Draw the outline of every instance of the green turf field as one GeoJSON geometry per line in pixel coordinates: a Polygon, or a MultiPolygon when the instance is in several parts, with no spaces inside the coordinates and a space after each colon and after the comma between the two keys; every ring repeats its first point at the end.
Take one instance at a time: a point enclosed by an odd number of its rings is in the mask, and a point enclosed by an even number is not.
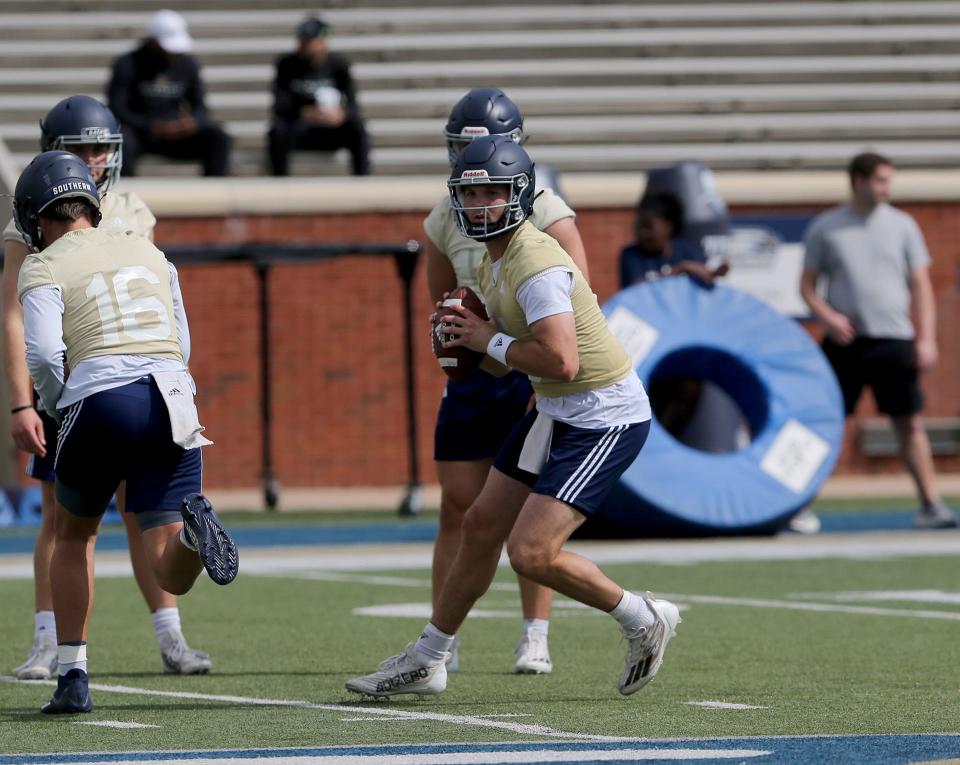
{"type": "MultiPolygon", "coordinates": [[[[131,578],[100,578],[89,644],[91,684],[119,687],[127,692],[92,690],[96,710],[83,721],[120,721],[160,727],[131,730],[72,725],[77,719],[52,719],[37,713],[52,687],[37,683],[0,683],[0,753],[65,751],[62,731],[69,725],[69,751],[305,746],[401,742],[510,741],[543,737],[541,726],[563,733],[653,738],[748,735],[926,732],[958,731],[960,704],[955,663],[960,654],[960,572],[955,557],[935,556],[880,559],[611,565],[604,568],[624,586],[666,594],[684,606],[683,621],[656,682],[631,698],[620,698],[614,686],[624,653],[613,621],[562,599],[556,603],[550,639],[556,672],[548,677],[510,675],[520,611],[510,571],[499,572],[500,589],[487,594],[477,608],[506,615],[469,619],[462,632],[462,672],[451,677],[447,693],[433,699],[362,703],[342,687],[347,676],[373,670],[378,662],[416,637],[426,618],[356,615],[355,608],[429,603],[428,570],[407,570],[325,576],[245,574],[224,589],[204,580],[180,603],[189,642],[210,652],[216,666],[209,677],[161,676],[150,620],[131,578]],[[688,704],[703,701],[743,704],[760,709],[719,709],[688,704]],[[863,592],[913,592],[876,598],[863,592]]],[[[22,660],[31,634],[32,582],[0,580],[0,675],[22,660]]]]}

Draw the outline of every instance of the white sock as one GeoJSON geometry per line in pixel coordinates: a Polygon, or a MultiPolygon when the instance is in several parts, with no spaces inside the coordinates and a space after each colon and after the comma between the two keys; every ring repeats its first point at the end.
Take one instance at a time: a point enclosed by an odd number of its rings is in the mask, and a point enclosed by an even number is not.
{"type": "Polygon", "coordinates": [[[56,631],[55,616],[53,611],[39,611],[35,613],[35,625],[34,640],[43,636],[48,637],[55,642],[56,640],[56,631]]]}
{"type": "Polygon", "coordinates": [[[65,675],[70,671],[74,669],[79,669],[86,673],[87,671],[87,646],[85,641],[78,645],[62,644],[58,644],[58,671],[61,676],[65,675]]]}
{"type": "Polygon", "coordinates": [[[192,551],[196,552],[197,550],[196,546],[191,542],[186,532],[186,528],[185,526],[181,528],[179,535],[180,542],[188,549],[192,551]]]}
{"type": "Polygon", "coordinates": [[[549,627],[549,620],[543,619],[534,619],[524,618],[523,623],[524,632],[532,630],[541,634],[545,637],[548,637],[549,627]]]}
{"type": "Polygon", "coordinates": [[[627,631],[646,628],[654,624],[656,620],[656,616],[643,598],[629,591],[624,590],[623,596],[615,608],[608,613],[627,631]]]}
{"type": "Polygon", "coordinates": [[[444,663],[453,643],[455,636],[442,632],[429,622],[415,645],[416,657],[426,666],[434,666],[444,663]]]}
{"type": "Polygon", "coordinates": [[[181,625],[179,609],[176,606],[171,608],[160,608],[153,612],[151,616],[157,640],[159,641],[162,634],[170,631],[181,632],[181,625]]]}

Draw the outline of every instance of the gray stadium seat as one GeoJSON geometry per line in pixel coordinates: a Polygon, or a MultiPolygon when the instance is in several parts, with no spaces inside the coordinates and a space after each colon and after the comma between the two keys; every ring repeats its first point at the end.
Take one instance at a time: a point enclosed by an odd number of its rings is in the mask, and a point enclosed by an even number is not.
{"type": "MultiPolygon", "coordinates": [[[[836,168],[851,154],[867,146],[891,153],[901,166],[948,167],[960,165],[960,152],[951,141],[960,126],[960,3],[950,1],[712,2],[637,3],[626,0],[591,3],[537,0],[481,7],[445,0],[361,0],[322,12],[334,29],[333,46],[351,57],[374,146],[375,173],[442,172],[447,167],[440,132],[448,107],[471,86],[501,86],[525,110],[533,155],[564,170],[633,172],[688,158],[700,159],[719,169],[836,168]]],[[[80,13],[71,0],[1,0],[0,27],[7,33],[0,49],[0,136],[19,159],[35,151],[37,119],[60,97],[79,92],[101,97],[112,57],[131,49],[150,15],[165,5],[160,0],[91,0],[80,13]]],[[[263,173],[263,147],[269,118],[272,59],[293,47],[292,28],[315,4],[293,0],[274,10],[255,0],[196,0],[186,13],[204,69],[211,109],[235,137],[235,172],[254,175],[263,173]]],[[[305,154],[294,163],[297,174],[342,174],[344,158],[305,154]]],[[[144,172],[173,175],[194,172],[186,166],[152,161],[144,172]]]]}

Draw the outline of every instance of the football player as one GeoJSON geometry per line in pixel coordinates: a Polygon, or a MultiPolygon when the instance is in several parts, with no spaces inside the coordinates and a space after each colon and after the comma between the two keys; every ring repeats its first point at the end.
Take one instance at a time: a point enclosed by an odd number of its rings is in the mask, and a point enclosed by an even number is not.
{"type": "Polygon", "coordinates": [[[418,640],[404,652],[388,659],[374,673],[347,681],[347,689],[364,695],[435,694],[445,690],[447,678],[445,662],[456,634],[476,600],[486,592],[494,577],[504,542],[516,573],[592,607],[607,612],[618,622],[627,644],[626,662],[617,684],[621,694],[631,695],[653,679],[661,665],[666,647],[680,621],[678,607],[668,601],[623,590],[587,558],[561,549],[572,533],[599,507],[624,470],[633,463],[648,435],[651,413],[648,399],[630,358],[612,333],[581,271],[559,244],[530,223],[535,194],[534,164],[521,146],[502,135],[473,140],[460,154],[448,183],[452,207],[462,234],[487,245],[478,270],[478,283],[491,319],[485,322],[461,306],[444,319],[455,338],[447,346],[461,345],[486,354],[503,368],[513,368],[528,375],[536,394],[536,407],[514,428],[496,456],[484,486],[464,517],[460,544],[429,621],[418,640]]]}
{"type": "MultiPolygon", "coordinates": [[[[498,449],[528,409],[533,392],[525,375],[516,371],[498,379],[481,369],[464,382],[448,381],[439,410],[435,434],[435,458],[441,489],[440,523],[433,554],[432,587],[434,606],[453,561],[460,539],[464,514],[479,494],[498,449]]],[[[478,291],[476,271],[485,250],[483,244],[462,234],[447,195],[433,209],[424,222],[428,287],[434,303],[458,285],[478,291]]],[[[477,88],[469,92],[453,106],[444,130],[451,169],[465,146],[480,136],[503,135],[519,145],[525,143],[522,114],[514,102],[497,88],[477,88]]],[[[515,652],[514,672],[537,674],[553,671],[547,640],[553,592],[521,576],[519,582],[524,620],[522,634],[515,652]]],[[[586,253],[574,219],[575,213],[551,188],[537,189],[530,218],[532,224],[558,240],[583,273],[587,274],[586,253]]],[[[455,643],[447,669],[455,672],[459,666],[459,646],[455,643]]]]}
{"type": "Polygon", "coordinates": [[[89,712],[92,708],[87,679],[86,641],[93,598],[93,551],[102,515],[121,482],[126,481],[126,511],[136,518],[148,564],[158,584],[168,593],[185,594],[204,568],[217,584],[230,583],[239,571],[236,547],[201,492],[201,446],[211,443],[203,437],[194,401],[193,381],[187,369],[191,343],[176,271],[154,244],[134,231],[101,229],[100,193],[84,160],[67,151],[52,151],[39,154],[20,175],[14,195],[14,221],[30,251],[19,271],[17,295],[22,305],[27,366],[45,412],[60,423],[54,469],[55,543],[49,569],[58,644],[58,687],[42,711],[52,714],[89,712]]]}
{"type": "MultiPolygon", "coordinates": [[[[57,425],[45,412],[36,410],[24,358],[23,316],[17,293],[18,272],[29,251],[23,237],[12,220],[3,232],[5,265],[3,271],[4,363],[10,395],[12,437],[18,447],[31,454],[26,474],[41,481],[42,519],[34,550],[35,594],[35,627],[33,644],[26,661],[12,671],[20,679],[47,679],[55,674],[57,663],[56,636],[49,577],[49,565],[54,539],[53,470],[57,444],[57,425]]],[[[72,96],[57,103],[41,122],[41,150],[69,150],[87,163],[100,195],[102,230],[130,231],[151,238],[156,220],[143,201],[134,193],[114,190],[122,167],[122,137],[115,117],[105,105],[88,96],[72,96]]],[[[209,654],[189,647],[183,635],[176,598],[158,586],[149,567],[134,517],[124,512],[123,486],[116,497],[127,532],[134,575],[150,611],[165,673],[202,674],[212,669],[209,654]]]]}

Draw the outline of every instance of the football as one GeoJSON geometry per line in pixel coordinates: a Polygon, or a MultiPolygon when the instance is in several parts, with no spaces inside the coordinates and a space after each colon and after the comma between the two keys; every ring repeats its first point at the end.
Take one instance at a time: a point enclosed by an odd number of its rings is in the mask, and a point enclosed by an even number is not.
{"type": "Polygon", "coordinates": [[[461,346],[444,348],[442,344],[448,340],[448,334],[444,331],[448,324],[442,320],[444,316],[455,312],[450,306],[459,304],[485,321],[489,317],[482,302],[470,287],[458,287],[448,295],[436,316],[431,333],[433,351],[441,367],[450,379],[459,382],[466,380],[479,366],[486,354],[461,346]]]}

